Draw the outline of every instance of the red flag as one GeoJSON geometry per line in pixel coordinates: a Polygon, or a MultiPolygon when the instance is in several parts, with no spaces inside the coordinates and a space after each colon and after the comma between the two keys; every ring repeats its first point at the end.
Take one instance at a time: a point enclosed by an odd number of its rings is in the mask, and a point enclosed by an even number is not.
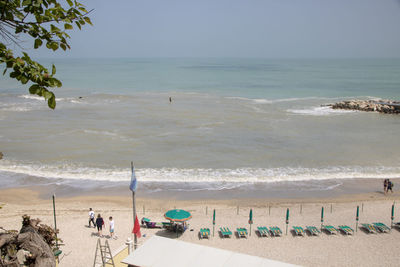
{"type": "Polygon", "coordinates": [[[139,238],[141,237],[140,226],[137,215],[135,221],[134,226],[132,232],[134,234],[139,238]]]}

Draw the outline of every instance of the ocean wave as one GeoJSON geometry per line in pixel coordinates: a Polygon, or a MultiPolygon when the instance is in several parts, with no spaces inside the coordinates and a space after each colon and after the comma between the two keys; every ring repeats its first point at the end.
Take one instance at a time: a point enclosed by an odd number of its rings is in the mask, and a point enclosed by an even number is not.
{"type": "Polygon", "coordinates": [[[28,99],[32,100],[45,101],[45,98],[43,97],[38,96],[34,95],[22,95],[18,97],[26,99],[28,99]]]}
{"type": "MultiPolygon", "coordinates": [[[[299,181],[338,179],[369,178],[396,178],[400,177],[400,167],[367,167],[355,166],[349,167],[337,166],[339,167],[319,168],[288,167],[276,168],[248,168],[226,169],[200,169],[164,168],[140,168],[136,169],[136,175],[140,181],[162,183],[166,182],[185,183],[214,183],[237,184],[284,182],[299,181]]],[[[110,168],[84,167],[77,164],[68,163],[57,165],[46,165],[31,163],[21,163],[3,159],[0,163],[0,171],[5,172],[23,174],[37,177],[61,179],[90,180],[116,182],[129,181],[130,177],[130,168],[110,168]]]]}
{"type": "Polygon", "coordinates": [[[320,116],[339,115],[341,115],[351,113],[357,113],[358,111],[353,110],[349,110],[333,109],[330,107],[310,107],[312,108],[300,109],[288,109],[287,112],[301,115],[320,116]]]}

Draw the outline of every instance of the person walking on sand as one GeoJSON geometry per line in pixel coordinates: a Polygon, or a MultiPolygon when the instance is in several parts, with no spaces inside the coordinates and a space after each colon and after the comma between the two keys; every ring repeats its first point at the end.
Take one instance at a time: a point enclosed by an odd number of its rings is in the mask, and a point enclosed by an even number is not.
{"type": "Polygon", "coordinates": [[[95,214],[93,210],[92,209],[91,207],[89,210],[89,228],[91,227],[91,223],[92,223],[94,228],[96,228],[96,224],[94,220],[95,216],[95,214]]]}
{"type": "Polygon", "coordinates": [[[388,183],[389,179],[385,179],[384,182],[384,194],[386,194],[388,190],[388,183]]]}
{"type": "Polygon", "coordinates": [[[393,189],[393,183],[388,179],[387,192],[390,190],[392,194],[393,192],[392,187],[393,189]]]}
{"type": "Polygon", "coordinates": [[[115,238],[114,235],[114,221],[112,216],[110,216],[109,219],[109,226],[110,238],[115,238]]]}
{"type": "Polygon", "coordinates": [[[99,236],[102,237],[103,237],[102,234],[102,228],[104,224],[104,221],[102,217],[101,218],[101,214],[98,214],[96,221],[96,224],[99,236]]]}

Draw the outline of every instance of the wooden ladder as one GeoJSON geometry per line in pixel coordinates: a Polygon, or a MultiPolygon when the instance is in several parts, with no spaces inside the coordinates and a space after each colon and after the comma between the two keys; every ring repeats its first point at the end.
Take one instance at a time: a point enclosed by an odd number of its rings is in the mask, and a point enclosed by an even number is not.
{"type": "Polygon", "coordinates": [[[100,267],[105,267],[106,265],[110,265],[114,267],[115,267],[114,261],[112,256],[109,244],[107,240],[105,241],[105,245],[102,245],[100,239],[100,237],[97,242],[95,255],[93,267],[102,266],[100,267]],[[98,260],[98,258],[99,256],[101,261],[98,260]]]}

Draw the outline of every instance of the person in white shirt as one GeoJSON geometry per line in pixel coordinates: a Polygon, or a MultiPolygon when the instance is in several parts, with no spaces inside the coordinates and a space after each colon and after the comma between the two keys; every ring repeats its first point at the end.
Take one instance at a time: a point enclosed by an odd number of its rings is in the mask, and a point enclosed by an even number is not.
{"type": "Polygon", "coordinates": [[[110,215],[109,220],[109,225],[110,237],[113,238],[114,236],[114,221],[112,217],[110,215]]]}
{"type": "Polygon", "coordinates": [[[96,226],[94,219],[95,218],[95,214],[93,210],[92,209],[91,207],[89,210],[89,229],[91,225],[92,222],[93,224],[94,229],[96,226]]]}

